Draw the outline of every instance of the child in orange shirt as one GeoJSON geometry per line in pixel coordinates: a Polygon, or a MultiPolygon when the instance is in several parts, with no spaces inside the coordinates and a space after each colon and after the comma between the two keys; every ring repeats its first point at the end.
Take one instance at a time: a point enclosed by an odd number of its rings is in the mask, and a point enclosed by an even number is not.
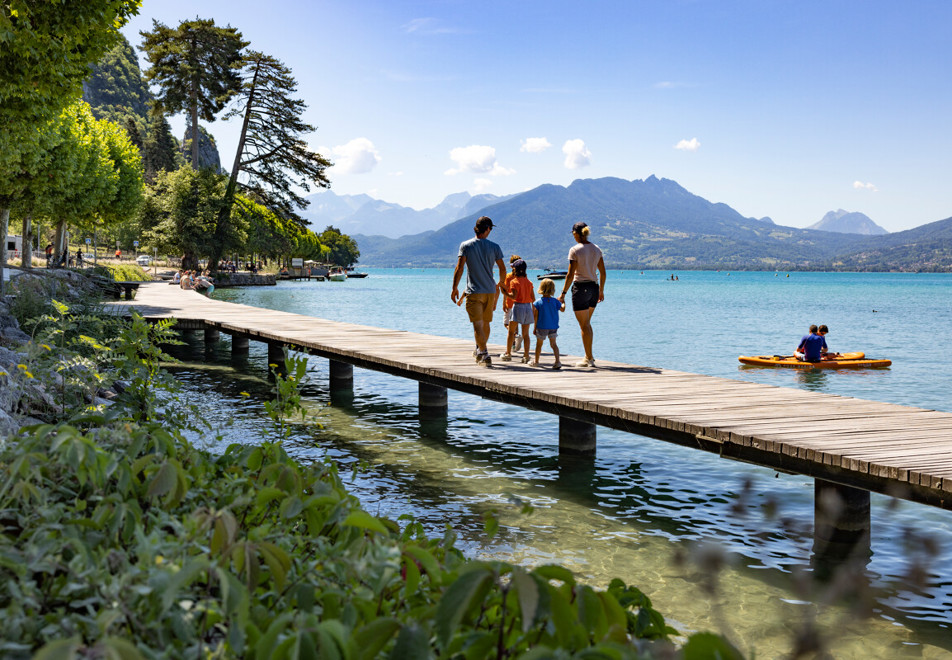
{"type": "MultiPolygon", "coordinates": [[[[513,303],[510,299],[503,296],[504,325],[507,337],[509,328],[510,321],[513,303]]],[[[507,291],[515,276],[512,266],[516,261],[521,259],[520,255],[512,254],[509,260],[510,270],[507,274],[503,285],[507,291]]],[[[514,350],[519,351],[521,346],[521,336],[517,334],[514,346],[514,350]]]]}
{"type": "Polygon", "coordinates": [[[500,291],[505,297],[513,303],[510,319],[506,351],[501,357],[501,361],[510,361],[513,344],[520,325],[522,329],[524,355],[522,363],[530,363],[529,352],[530,345],[529,334],[529,328],[534,320],[532,304],[535,299],[534,288],[531,281],[526,276],[527,265],[524,260],[520,259],[512,263],[514,278],[508,282],[508,287],[500,291]]]}

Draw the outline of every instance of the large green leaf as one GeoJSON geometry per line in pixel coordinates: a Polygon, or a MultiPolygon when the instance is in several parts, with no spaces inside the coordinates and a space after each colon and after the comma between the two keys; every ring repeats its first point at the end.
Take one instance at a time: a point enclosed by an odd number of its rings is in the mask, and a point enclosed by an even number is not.
{"type": "Polygon", "coordinates": [[[353,637],[357,642],[360,660],[373,660],[384,647],[393,637],[400,628],[399,620],[389,617],[374,620],[355,631],[353,637]]]}
{"type": "Polygon", "coordinates": [[[360,509],[356,509],[349,514],[342,523],[342,526],[347,526],[354,527],[386,535],[388,534],[388,530],[379,520],[368,513],[360,509]]]}
{"type": "Polygon", "coordinates": [[[462,574],[449,586],[438,604],[435,623],[437,638],[442,648],[447,646],[455,633],[464,616],[480,601],[491,584],[494,577],[493,571],[489,567],[479,566],[462,574]]]}
{"type": "Polygon", "coordinates": [[[521,569],[516,568],[513,573],[513,584],[517,597],[519,603],[522,621],[522,631],[526,632],[531,628],[537,614],[539,603],[539,587],[535,580],[521,569]]]}
{"type": "Polygon", "coordinates": [[[712,633],[696,633],[691,635],[682,650],[683,660],[743,660],[743,654],[725,639],[712,633]]]}
{"type": "Polygon", "coordinates": [[[390,660],[427,660],[433,657],[429,642],[429,636],[425,628],[416,624],[402,626],[395,645],[390,655],[390,660]]]}

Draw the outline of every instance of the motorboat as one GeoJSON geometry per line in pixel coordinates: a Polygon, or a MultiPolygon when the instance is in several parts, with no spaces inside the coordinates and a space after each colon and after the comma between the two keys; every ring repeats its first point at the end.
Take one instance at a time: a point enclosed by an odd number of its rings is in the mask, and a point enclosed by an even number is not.
{"type": "Polygon", "coordinates": [[[564,280],[567,276],[567,271],[563,270],[556,270],[547,268],[543,274],[537,275],[538,280],[548,279],[555,280],[564,280]]]}

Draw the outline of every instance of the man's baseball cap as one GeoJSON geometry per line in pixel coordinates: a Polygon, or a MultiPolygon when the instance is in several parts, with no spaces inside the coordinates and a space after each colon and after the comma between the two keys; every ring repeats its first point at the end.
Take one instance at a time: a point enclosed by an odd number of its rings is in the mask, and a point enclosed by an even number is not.
{"type": "Polygon", "coordinates": [[[490,218],[486,216],[482,216],[476,221],[475,230],[478,233],[482,233],[487,229],[495,227],[495,226],[490,218]]]}

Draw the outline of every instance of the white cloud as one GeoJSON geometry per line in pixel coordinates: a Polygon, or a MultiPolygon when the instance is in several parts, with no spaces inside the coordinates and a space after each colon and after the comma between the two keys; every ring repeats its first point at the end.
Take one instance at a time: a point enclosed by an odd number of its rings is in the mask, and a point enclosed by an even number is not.
{"type": "Polygon", "coordinates": [[[476,193],[483,193],[492,186],[493,182],[492,180],[484,178],[478,178],[474,180],[473,188],[476,193]]]}
{"type": "Polygon", "coordinates": [[[678,142],[674,147],[675,149],[685,151],[695,152],[700,148],[700,143],[696,137],[689,140],[683,139],[678,142]]]}
{"type": "Polygon", "coordinates": [[[520,151],[531,153],[541,153],[552,146],[545,136],[540,138],[527,138],[521,141],[520,151]]]}
{"type": "Polygon", "coordinates": [[[332,154],[331,159],[334,163],[333,169],[335,173],[352,174],[363,174],[369,172],[382,160],[374,145],[368,138],[356,138],[345,144],[333,147],[329,149],[323,148],[319,151],[325,154],[328,150],[332,154]]]}
{"type": "Polygon", "coordinates": [[[878,192],[878,188],[872,183],[868,182],[864,183],[858,180],[853,182],[853,188],[857,190],[867,190],[873,192],[878,192]]]}
{"type": "Polygon", "coordinates": [[[477,174],[486,174],[494,176],[503,176],[513,174],[515,170],[502,167],[496,161],[496,152],[494,147],[483,145],[472,145],[465,147],[457,147],[450,151],[450,158],[456,163],[456,167],[447,170],[444,174],[453,175],[463,172],[469,172],[477,174]]]}
{"type": "Polygon", "coordinates": [[[591,153],[587,148],[583,140],[579,139],[570,139],[565,142],[561,150],[565,155],[564,166],[569,169],[578,169],[588,166],[591,161],[591,153]]]}

